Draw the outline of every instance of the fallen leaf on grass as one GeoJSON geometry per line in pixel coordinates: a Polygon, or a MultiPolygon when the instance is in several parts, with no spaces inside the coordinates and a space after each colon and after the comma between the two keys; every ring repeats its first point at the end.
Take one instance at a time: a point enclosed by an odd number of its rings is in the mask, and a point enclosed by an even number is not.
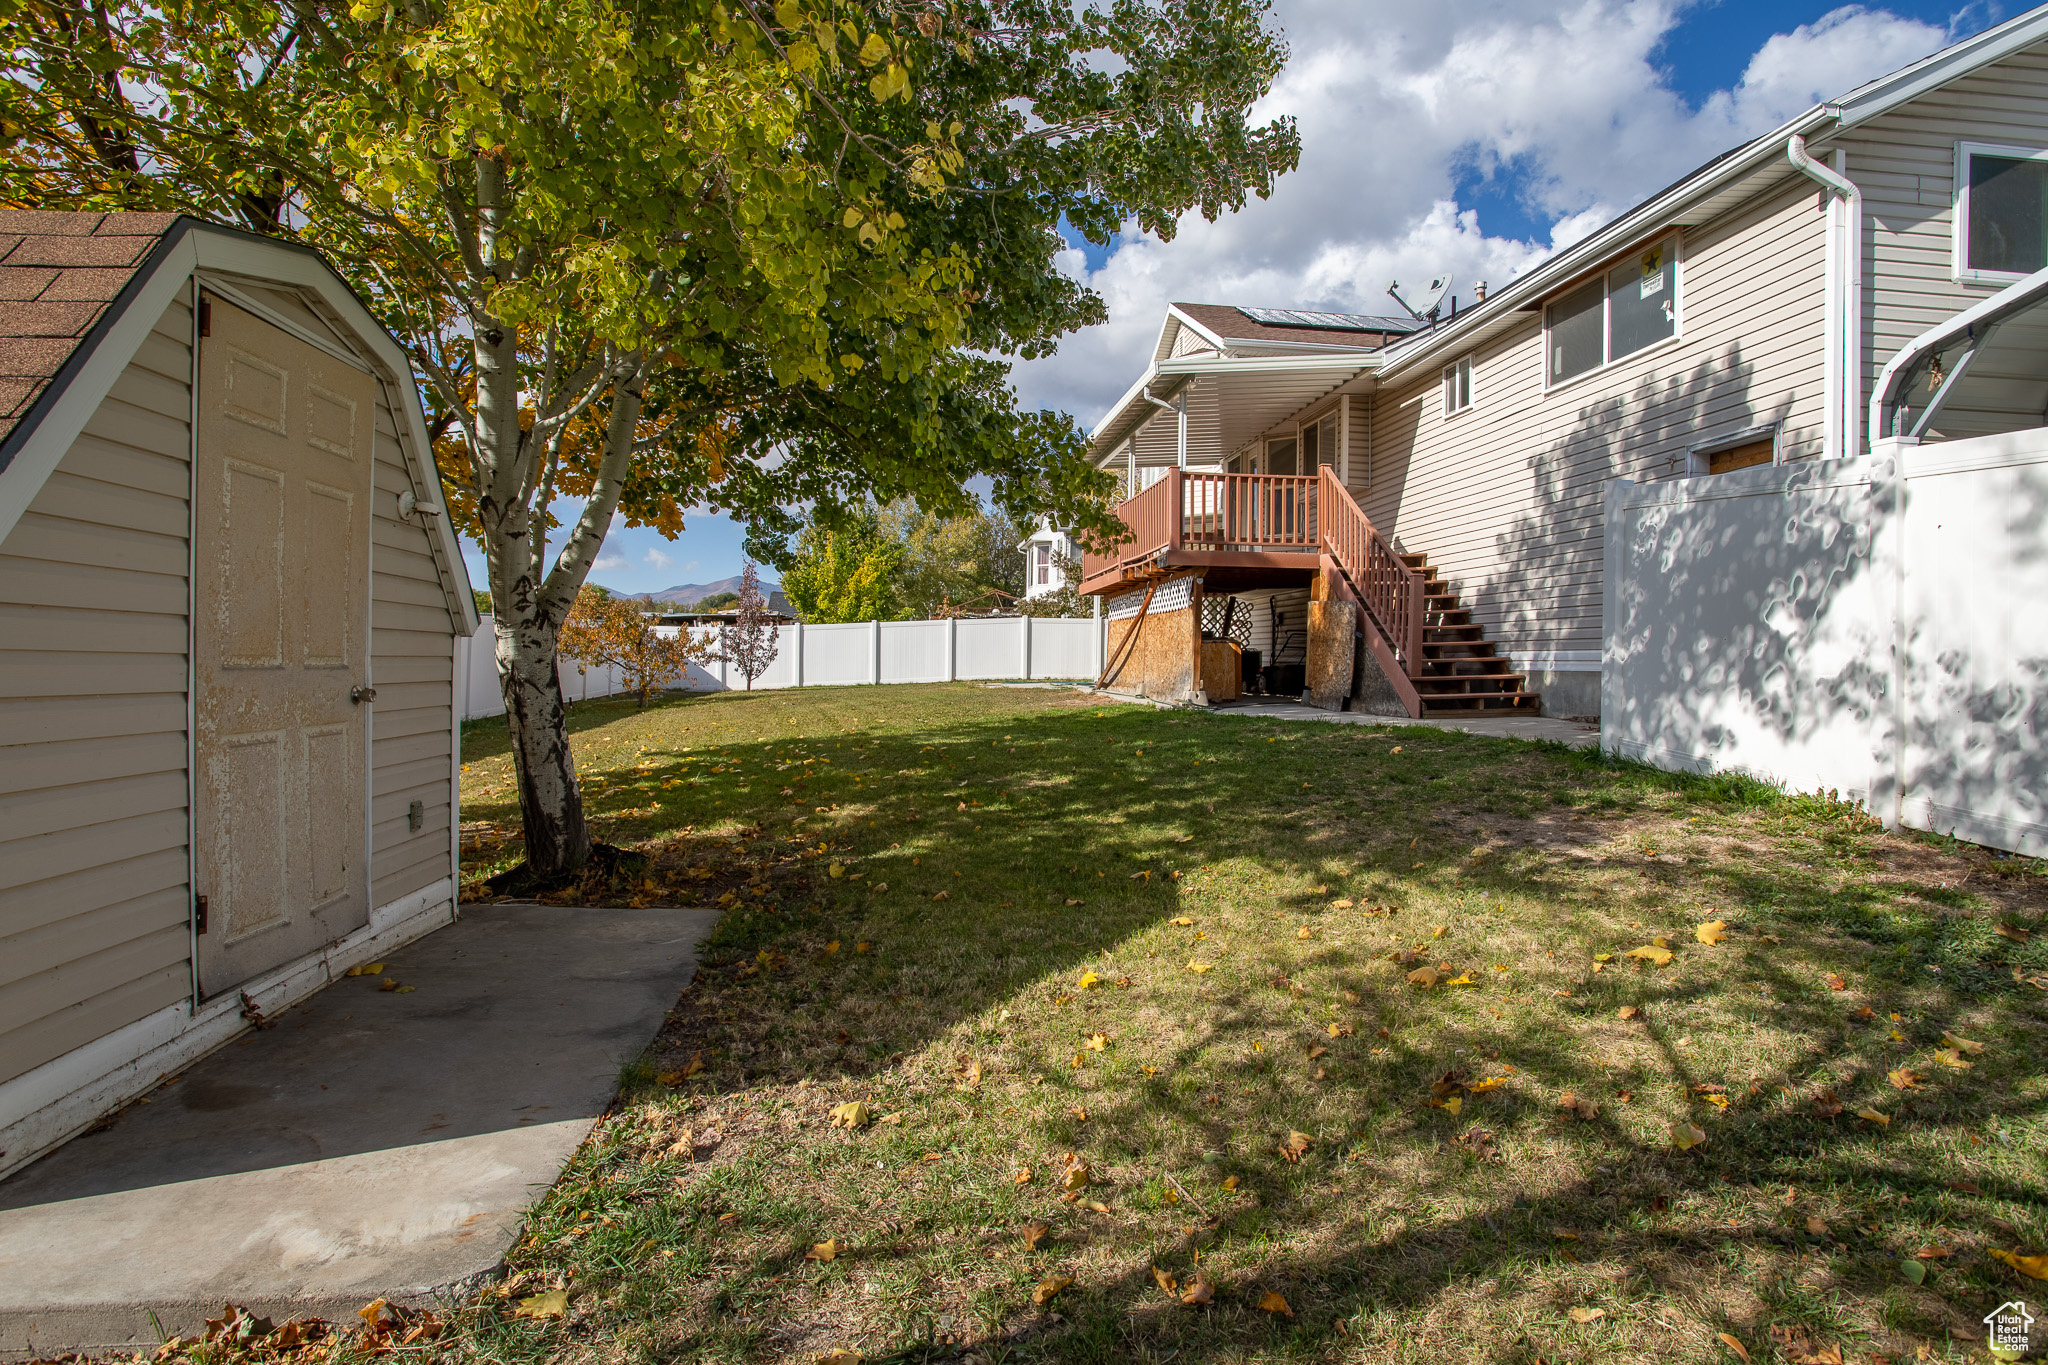
{"type": "Polygon", "coordinates": [[[1816,1349],[1803,1329],[1774,1324],[1770,1329],[1771,1338],[1790,1365],[1844,1365],[1844,1358],[1839,1346],[1829,1345],[1816,1349]]]}
{"type": "Polygon", "coordinates": [[[515,1317],[535,1319],[558,1319],[566,1316],[568,1296],[566,1290],[554,1290],[519,1299],[515,1309],[515,1317]]]}
{"type": "Polygon", "coordinates": [[[1490,1130],[1474,1128],[1454,1138],[1453,1143],[1482,1160],[1499,1160],[1499,1155],[1493,1144],[1493,1135],[1490,1130]]]}
{"type": "Polygon", "coordinates": [[[1048,1224],[1039,1223],[1027,1226],[1023,1231],[1026,1252],[1036,1251],[1039,1244],[1048,1234],[1050,1229],[1048,1224]]]}
{"type": "Polygon", "coordinates": [[[1831,990],[1839,992],[1848,990],[1846,980],[1839,974],[1830,972],[1825,978],[1828,985],[1831,990]]]}
{"type": "Polygon", "coordinates": [[[1291,1318],[1295,1315],[1285,1298],[1277,1292],[1268,1292],[1262,1297],[1257,1306],[1262,1311],[1291,1318]]]}
{"type": "Polygon", "coordinates": [[[1939,1244],[1933,1244],[1920,1248],[1914,1255],[1921,1260],[1935,1260],[1948,1258],[1953,1256],[1953,1249],[1939,1244]]]}
{"type": "Polygon", "coordinates": [[[1194,1306],[1208,1305],[1213,1302],[1214,1286],[1206,1277],[1198,1273],[1197,1278],[1183,1290],[1180,1297],[1183,1304],[1194,1306]]]}
{"type": "Polygon", "coordinates": [[[1408,982],[1424,989],[1434,988],[1438,981],[1438,975],[1434,968],[1422,967],[1408,973],[1407,978],[1408,982]]]}
{"type": "Polygon", "coordinates": [[[1351,1036],[1353,1031],[1350,1025],[1333,1022],[1326,1026],[1326,1032],[1329,1037],[1336,1038],[1351,1036]]]}
{"type": "Polygon", "coordinates": [[[1695,936],[1701,944],[1716,945],[1722,942],[1727,933],[1727,924],[1719,919],[1696,925],[1695,936]]]}
{"type": "Polygon", "coordinates": [[[1235,1191],[1240,1182],[1240,1177],[1234,1175],[1230,1175],[1221,1182],[1222,1188],[1226,1191],[1235,1191]]]}
{"type": "Polygon", "coordinates": [[[877,1122],[889,1125],[900,1126],[904,1118],[904,1111],[898,1111],[882,1116],[877,1122]]]}
{"type": "Polygon", "coordinates": [[[1600,1107],[1596,1102],[1576,1096],[1574,1092],[1566,1092],[1559,1097],[1558,1104],[1561,1109],[1568,1111],[1583,1120],[1590,1121],[1598,1118],[1600,1107]]]}
{"type": "Polygon", "coordinates": [[[1992,1257],[2009,1265],[2022,1274],[2035,1279],[2048,1281],[2048,1254],[2022,1255],[1994,1248],[1989,1251],[1992,1257]]]}
{"type": "Polygon", "coordinates": [[[1311,1045],[1307,1051],[1307,1056],[1309,1060],[1314,1060],[1328,1053],[1329,1049],[1327,1047],[1319,1045],[1311,1045]]]}
{"type": "Polygon", "coordinates": [[[867,1125],[871,1121],[872,1111],[864,1102],[850,1101],[830,1108],[829,1115],[831,1122],[837,1126],[842,1126],[850,1130],[857,1130],[867,1125]]]}
{"type": "Polygon", "coordinates": [[[1973,1055],[1981,1055],[1985,1050],[1985,1044],[1968,1039],[1945,1030],[1941,1035],[1940,1041],[1948,1047],[1962,1053],[1973,1055]]]}
{"type": "Polygon", "coordinates": [[[1936,1049],[1931,1055],[1939,1063],[1953,1069],[1970,1069],[1975,1065],[1962,1056],[1958,1049],[1936,1049]]]}
{"type": "Polygon", "coordinates": [[[1809,1216],[1806,1220],[1805,1226],[1808,1233],[1815,1236],[1828,1236],[1830,1231],[1828,1224],[1818,1216],[1809,1216]]]}
{"type": "Polygon", "coordinates": [[[1014,1185],[1021,1186],[1030,1183],[1033,1178],[1033,1171],[1027,1168],[1018,1171],[1013,1180],[1014,1185]]]}
{"type": "Polygon", "coordinates": [[[1436,1107],[1453,1116],[1459,1115],[1462,1107],[1462,1096],[1453,1095],[1448,1097],[1431,1100],[1431,1107],[1436,1107]]]}
{"type": "Polygon", "coordinates": [[[1290,1131],[1286,1140],[1279,1148],[1280,1153],[1290,1164],[1295,1163],[1313,1147],[1314,1140],[1310,1135],[1297,1131],[1290,1131]]]}
{"type": "Polygon", "coordinates": [[[864,1357],[858,1352],[842,1346],[835,1346],[824,1354],[816,1358],[816,1365],[863,1365],[864,1357]]]}
{"type": "Polygon", "coordinates": [[[1582,1324],[1588,1324],[1596,1321],[1606,1316],[1605,1309],[1591,1308],[1581,1306],[1568,1309],[1568,1315],[1572,1321],[1582,1324]]]}
{"type": "Polygon", "coordinates": [[[1475,984],[1473,978],[1465,972],[1443,983],[1449,986],[1467,986],[1475,984]]]}
{"type": "Polygon", "coordinates": [[[1177,1280],[1155,1264],[1151,1269],[1153,1277],[1163,1292],[1171,1295],[1177,1293],[1179,1286],[1177,1280]]]}
{"type": "Polygon", "coordinates": [[[1100,983],[1100,978],[1093,970],[1086,970],[1079,978],[1077,982],[1077,988],[1084,991],[1097,988],[1100,983]]]}
{"type": "Polygon", "coordinates": [[[1637,1018],[1642,1012],[1639,1006],[1630,1005],[1621,1007],[1617,1012],[1618,1017],[1625,1021],[1637,1018]]]}
{"type": "Polygon", "coordinates": [[[2030,930],[2014,924],[2002,922],[1994,926],[1994,932],[1999,935],[2015,941],[2024,942],[2030,937],[2030,930]]]}
{"type": "Polygon", "coordinates": [[[1716,1335],[1718,1340],[1732,1351],[1744,1362],[1751,1362],[1752,1358],[1747,1350],[1739,1340],[1731,1334],[1726,1332],[1721,1332],[1716,1335]]]}
{"type": "Polygon", "coordinates": [[[1665,966],[1674,960],[1674,954],[1667,948],[1655,945],[1642,945],[1628,951],[1625,956],[1646,961],[1657,967],[1665,966]]]}
{"type": "Polygon", "coordinates": [[[1110,1039],[1106,1034],[1096,1033],[1089,1036],[1085,1045],[1089,1050],[1102,1051],[1110,1045],[1110,1039]]]}
{"type": "Polygon", "coordinates": [[[1887,1079],[1894,1088],[1904,1090],[1920,1087],[1924,1076],[1909,1069],[1900,1068],[1887,1073],[1887,1079]]]}
{"type": "Polygon", "coordinates": [[[932,901],[936,902],[950,900],[950,895],[949,891],[942,890],[931,897],[932,901]]]}
{"type": "Polygon", "coordinates": [[[1730,1102],[1726,1094],[1708,1094],[1703,1097],[1706,1101],[1722,1109],[1726,1109],[1730,1102]]]}
{"type": "Polygon", "coordinates": [[[1888,1127],[1890,1121],[1889,1116],[1872,1108],[1866,1108],[1855,1111],[1857,1117],[1884,1127],[1888,1127]]]}
{"type": "Polygon", "coordinates": [[[1680,1150],[1687,1150],[1704,1142],[1707,1136],[1705,1132],[1688,1121],[1681,1121],[1671,1124],[1670,1131],[1673,1145],[1680,1150]]]}
{"type": "Polygon", "coordinates": [[[814,1245],[804,1254],[804,1259],[825,1262],[835,1260],[841,1250],[840,1244],[834,1239],[830,1239],[814,1245]]]}
{"type": "Polygon", "coordinates": [[[1191,917],[1184,916],[1174,917],[1171,923],[1177,926],[1186,927],[1191,927],[1194,922],[1191,917]]]}
{"type": "Polygon", "coordinates": [[[1061,1188],[1068,1191],[1076,1191],[1086,1188],[1090,1183],[1092,1176],[1090,1168],[1078,1159],[1070,1159],[1061,1179],[1061,1188]]]}
{"type": "Polygon", "coordinates": [[[1336,909],[1348,909],[1354,907],[1354,901],[1349,898],[1341,898],[1331,903],[1331,908],[1336,909]]]}
{"type": "Polygon", "coordinates": [[[1186,970],[1198,974],[1205,974],[1213,970],[1212,964],[1195,961],[1189,961],[1186,970]]]}
{"type": "Polygon", "coordinates": [[[1073,1283],[1072,1277],[1054,1276],[1044,1280],[1032,1293],[1032,1300],[1035,1304],[1044,1305],[1073,1283]]]}
{"type": "Polygon", "coordinates": [[[1489,1077],[1473,1083],[1469,1088],[1469,1092],[1475,1094],[1483,1093],[1504,1086],[1506,1078],[1498,1077],[1489,1077]]]}
{"type": "Polygon", "coordinates": [[[1827,1088],[1816,1093],[1812,1100],[1814,1111],[1818,1117],[1830,1118],[1840,1115],[1844,1110],[1844,1106],[1832,1088],[1827,1088]]]}

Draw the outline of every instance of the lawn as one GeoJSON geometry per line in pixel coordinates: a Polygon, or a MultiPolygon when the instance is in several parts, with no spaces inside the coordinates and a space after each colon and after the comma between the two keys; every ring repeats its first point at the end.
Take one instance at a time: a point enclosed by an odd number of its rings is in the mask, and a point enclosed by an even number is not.
{"type": "MultiPolygon", "coordinates": [[[[690,1361],[1905,1361],[1983,1359],[1981,1316],[2005,1301],[2048,1293],[1996,1254],[2048,1252],[2048,950],[2042,864],[1919,835],[1891,835],[1849,806],[1735,780],[1682,778],[1559,748],[1411,727],[1273,722],[1106,703],[1077,692],[956,686],[769,692],[576,707],[571,730],[598,835],[649,855],[645,870],[565,897],[729,907],[656,1048],[625,1068],[623,1098],[535,1213],[504,1282],[455,1315],[456,1341],[493,1360],[690,1361]],[[563,1317],[519,1317],[516,1304],[558,1289],[563,1317]]],[[[518,856],[504,727],[494,721],[465,734],[466,895],[518,856]]]]}

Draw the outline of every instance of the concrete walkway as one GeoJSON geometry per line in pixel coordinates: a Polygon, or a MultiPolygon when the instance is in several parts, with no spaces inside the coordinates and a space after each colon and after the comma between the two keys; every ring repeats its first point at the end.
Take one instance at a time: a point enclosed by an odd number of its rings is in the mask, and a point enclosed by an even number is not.
{"type": "Polygon", "coordinates": [[[526,1208],[547,1188],[615,1094],[620,1065],[642,1052],[695,969],[695,948],[719,917],[713,910],[571,908],[505,903],[468,907],[461,920],[390,957],[384,974],[413,991],[380,991],[378,976],[341,980],[278,1020],[197,1064],[100,1131],[78,1138],[0,1184],[0,1357],[156,1345],[152,1312],[166,1333],[192,1335],[228,1301],[281,1320],[295,1313],[342,1319],[376,1296],[416,1301],[459,1290],[497,1268],[518,1234],[526,1208]]]}
{"type": "Polygon", "coordinates": [[[1207,708],[1218,714],[1301,721],[1307,720],[1386,727],[1412,726],[1461,731],[1475,735],[1532,740],[1550,740],[1576,748],[1598,747],[1599,726],[1560,718],[1525,715],[1477,716],[1469,718],[1425,718],[1388,717],[1354,712],[1329,712],[1294,701],[1253,698],[1237,702],[1220,703],[1207,708]]]}

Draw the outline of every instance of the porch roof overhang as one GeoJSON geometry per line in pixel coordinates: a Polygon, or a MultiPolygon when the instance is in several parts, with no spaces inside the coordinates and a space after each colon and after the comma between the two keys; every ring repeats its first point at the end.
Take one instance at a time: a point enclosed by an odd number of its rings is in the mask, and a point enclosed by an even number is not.
{"type": "Polygon", "coordinates": [[[1914,338],[1885,365],[1871,393],[1868,409],[1869,439],[1873,446],[1897,434],[1915,436],[1937,423],[1945,438],[1993,434],[2048,425],[2048,268],[2016,281],[1914,338]],[[1931,372],[1933,359],[1947,353],[1947,376],[1931,372]],[[1913,430],[1887,430],[1895,422],[1903,429],[1909,419],[1913,430]],[[1932,389],[1915,396],[1915,388],[1932,389]]]}
{"type": "Polygon", "coordinates": [[[1125,442],[1154,417],[1171,418],[1154,400],[1172,403],[1186,397],[1190,406],[1190,462],[1211,463],[1221,460],[1291,414],[1359,378],[1377,372],[1380,354],[1353,351],[1336,354],[1237,357],[1208,355],[1187,355],[1153,362],[1091,433],[1090,460],[1099,466],[1108,462],[1125,442]]]}

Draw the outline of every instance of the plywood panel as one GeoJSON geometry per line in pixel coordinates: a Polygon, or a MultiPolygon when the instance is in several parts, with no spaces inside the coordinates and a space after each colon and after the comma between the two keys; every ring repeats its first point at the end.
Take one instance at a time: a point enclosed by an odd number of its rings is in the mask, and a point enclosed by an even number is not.
{"type": "Polygon", "coordinates": [[[1187,607],[1173,611],[1111,621],[1108,626],[1108,658],[1117,659],[1126,639],[1136,632],[1126,661],[1108,685],[1108,690],[1140,695],[1162,701],[1191,701],[1196,688],[1195,670],[1199,631],[1195,607],[1187,607]]]}

